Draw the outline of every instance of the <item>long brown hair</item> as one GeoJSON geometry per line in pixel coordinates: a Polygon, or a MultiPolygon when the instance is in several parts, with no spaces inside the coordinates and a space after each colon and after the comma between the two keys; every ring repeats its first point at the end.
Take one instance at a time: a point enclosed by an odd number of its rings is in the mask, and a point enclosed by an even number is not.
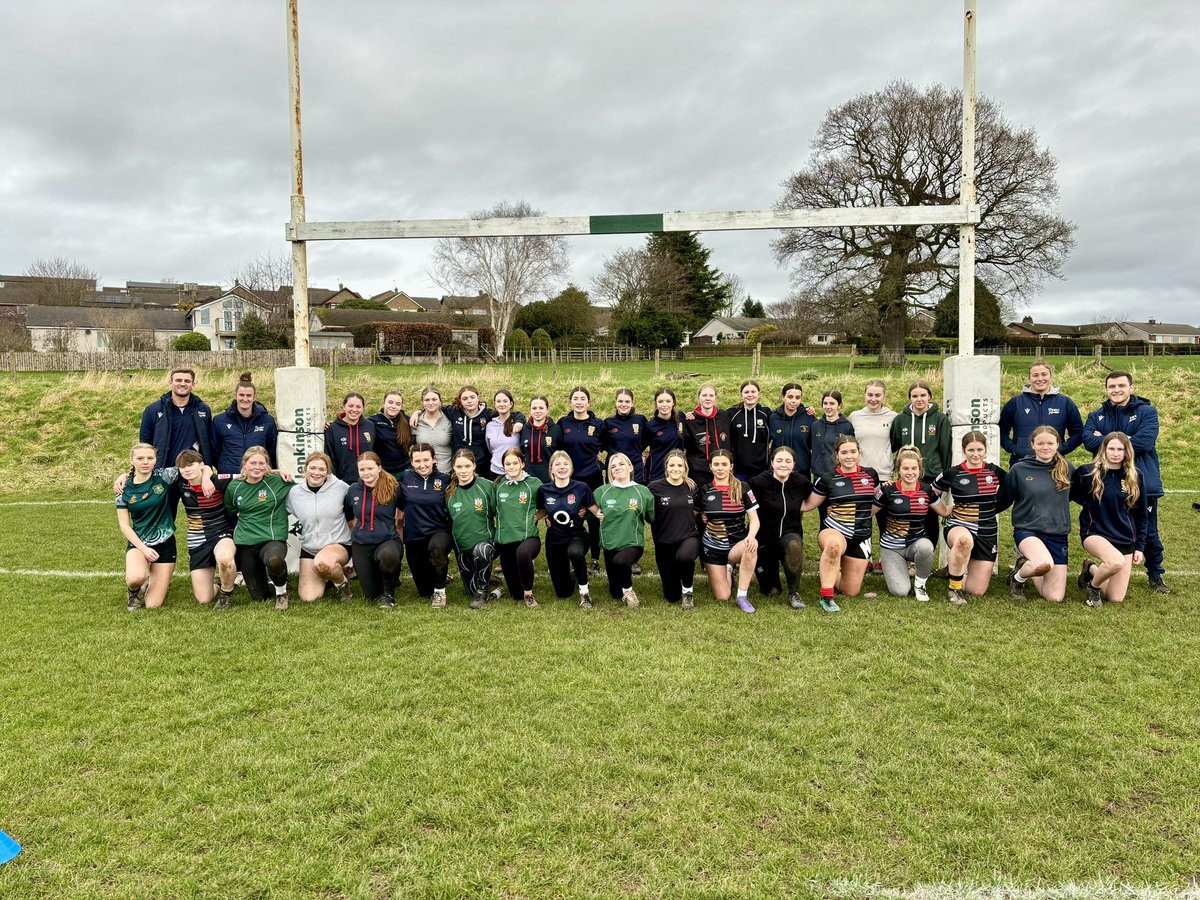
{"type": "Polygon", "coordinates": [[[1125,453],[1121,469],[1122,474],[1121,487],[1126,495],[1126,506],[1133,509],[1141,494],[1139,475],[1134,462],[1134,454],[1131,442],[1128,436],[1121,432],[1110,432],[1104,436],[1094,457],[1094,464],[1091,476],[1090,494],[1098,503],[1102,500],[1104,492],[1104,476],[1109,470],[1105,455],[1108,444],[1113,440],[1118,440],[1123,446],[1125,453]]]}
{"type": "Polygon", "coordinates": [[[721,458],[729,459],[730,467],[728,491],[729,497],[732,502],[736,503],[742,501],[742,485],[740,479],[737,478],[733,470],[734,462],[733,454],[729,450],[721,449],[712,454],[710,458],[710,465],[712,459],[721,458]]]}
{"type": "MultiPolygon", "coordinates": [[[[1061,492],[1070,489],[1070,470],[1068,462],[1061,454],[1056,451],[1053,468],[1051,474],[1057,490],[1061,492]]],[[[1030,447],[1037,436],[1044,434],[1052,434],[1061,447],[1061,438],[1057,429],[1048,425],[1042,425],[1034,429],[1030,436],[1030,447]]]]}
{"type": "Polygon", "coordinates": [[[460,458],[469,458],[476,468],[478,468],[478,462],[473,451],[469,448],[461,448],[454,452],[451,463],[450,481],[445,492],[445,501],[447,502],[453,497],[459,486],[457,474],[454,470],[454,463],[460,458]]]}
{"type": "Polygon", "coordinates": [[[514,414],[516,411],[514,398],[511,392],[506,389],[500,389],[495,392],[493,399],[493,410],[494,408],[495,396],[503,395],[507,398],[510,404],[510,410],[507,416],[503,421],[503,434],[507,437],[511,437],[513,433],[514,421],[514,414]]]}
{"type": "Polygon", "coordinates": [[[387,505],[392,502],[396,495],[398,484],[396,479],[382,467],[382,462],[380,457],[372,451],[368,451],[359,455],[358,462],[366,460],[374,463],[380,467],[380,473],[374,491],[377,502],[387,505]]]}
{"type": "MultiPolygon", "coordinates": [[[[403,409],[403,405],[396,419],[395,423],[396,437],[396,442],[398,446],[407,451],[411,446],[413,442],[413,438],[407,414],[403,409]]],[[[400,398],[402,405],[403,403],[403,397],[402,392],[395,390],[385,392],[384,401],[385,403],[388,397],[394,395],[400,398]]]]}

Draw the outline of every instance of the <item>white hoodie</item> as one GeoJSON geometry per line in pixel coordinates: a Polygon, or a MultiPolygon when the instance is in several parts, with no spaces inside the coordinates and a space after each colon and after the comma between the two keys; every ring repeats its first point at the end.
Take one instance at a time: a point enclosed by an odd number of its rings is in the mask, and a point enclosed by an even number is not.
{"type": "Polygon", "coordinates": [[[885,404],[878,413],[873,413],[866,406],[847,415],[859,443],[861,454],[860,465],[875,469],[882,481],[891,480],[893,469],[893,457],[890,441],[890,425],[898,414],[885,404]]]}

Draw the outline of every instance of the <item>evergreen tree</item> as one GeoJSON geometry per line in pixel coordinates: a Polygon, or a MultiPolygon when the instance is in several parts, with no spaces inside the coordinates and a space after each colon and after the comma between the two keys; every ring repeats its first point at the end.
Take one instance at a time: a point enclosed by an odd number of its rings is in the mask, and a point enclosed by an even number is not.
{"type": "Polygon", "coordinates": [[[749,318],[762,318],[766,317],[766,313],[763,304],[759,301],[747,298],[742,309],[742,316],[749,318]]]}
{"type": "MultiPolygon", "coordinates": [[[[999,301],[992,291],[980,278],[975,278],[975,340],[980,343],[1000,342],[1006,336],[1006,329],[1002,321],[999,301]]],[[[954,338],[958,337],[959,321],[959,283],[956,278],[951,288],[936,307],[934,324],[932,330],[933,336],[954,338]]]]}
{"type": "Polygon", "coordinates": [[[719,270],[709,265],[710,250],[702,245],[697,232],[664,232],[648,235],[646,251],[654,256],[670,258],[682,269],[685,281],[684,301],[690,316],[684,325],[697,329],[718,314],[729,300],[730,288],[719,270]]]}

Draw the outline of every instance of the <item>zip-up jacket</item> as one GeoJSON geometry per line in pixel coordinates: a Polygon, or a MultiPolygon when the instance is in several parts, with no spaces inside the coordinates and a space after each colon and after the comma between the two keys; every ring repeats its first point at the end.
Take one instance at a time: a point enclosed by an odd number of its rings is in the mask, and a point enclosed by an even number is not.
{"type": "Polygon", "coordinates": [[[172,395],[169,390],[157,401],[149,405],[144,411],[141,423],[139,441],[153,444],[157,452],[157,465],[164,468],[174,466],[178,454],[186,449],[196,449],[202,456],[205,462],[211,465],[216,461],[213,450],[212,416],[210,408],[195,394],[189,396],[188,404],[182,408],[176,407],[172,400],[172,395]]]}
{"type": "Polygon", "coordinates": [[[913,412],[910,404],[892,421],[890,431],[892,453],[907,445],[914,445],[920,450],[923,460],[925,477],[935,478],[951,465],[952,428],[948,416],[941,412],[935,402],[931,402],[927,411],[919,416],[913,412]]]}
{"type": "Polygon", "coordinates": [[[1127,495],[1122,486],[1122,471],[1108,469],[1103,476],[1104,491],[1098,502],[1091,493],[1094,464],[1088,463],[1076,469],[1072,477],[1071,500],[1081,505],[1079,524],[1081,540],[1093,535],[1103,537],[1115,545],[1132,545],[1135,550],[1144,552],[1147,538],[1147,499],[1144,491],[1139,491],[1139,497],[1132,507],[1127,506],[1127,495]]]}
{"type": "Polygon", "coordinates": [[[647,479],[650,483],[665,478],[664,465],[666,456],[671,450],[684,448],[684,429],[682,416],[676,411],[669,420],[664,420],[656,414],[647,421],[646,429],[643,434],[643,447],[650,451],[647,479]]]}
{"type": "Polygon", "coordinates": [[[252,446],[262,446],[268,451],[271,468],[276,467],[276,449],[278,434],[276,422],[263,404],[255,400],[249,417],[241,416],[235,400],[229,408],[216,416],[213,425],[213,448],[218,474],[240,474],[243,453],[252,446]]]}
{"type": "Polygon", "coordinates": [[[352,426],[345,421],[344,414],[340,414],[325,430],[325,451],[334,462],[334,475],[350,484],[358,481],[357,461],[362,452],[377,452],[377,435],[374,424],[370,419],[360,418],[357,424],[352,426]]]}
{"type": "Polygon", "coordinates": [[[727,410],[730,422],[730,448],[735,456],[738,471],[749,477],[768,469],[768,455],[770,439],[769,419],[770,411],[759,404],[748,410],[742,403],[727,410]]]}
{"type": "Polygon", "coordinates": [[[851,412],[848,417],[860,446],[862,465],[875,469],[881,479],[887,481],[891,479],[893,467],[893,453],[891,446],[890,426],[898,414],[889,407],[884,406],[875,414],[865,407],[851,412]]]}
{"type": "Polygon", "coordinates": [[[808,477],[792,471],[786,482],[781,482],[770,472],[764,472],[752,478],[748,482],[759,504],[758,515],[760,524],[759,535],[777,538],[788,532],[803,536],[801,506],[813,490],[808,477]]]}
{"type": "Polygon", "coordinates": [[[457,548],[461,551],[470,551],[483,542],[495,540],[495,524],[496,502],[495,483],[477,476],[469,485],[457,487],[452,495],[446,497],[445,503],[452,522],[451,531],[457,548]]]}
{"type": "Polygon", "coordinates": [[[595,490],[595,501],[604,516],[600,531],[602,546],[608,550],[619,550],[631,547],[645,547],[645,523],[654,521],[655,509],[655,499],[645,485],[631,482],[625,485],[605,484],[595,490]]]}
{"type": "Polygon", "coordinates": [[[694,419],[684,419],[684,438],[691,477],[698,482],[710,483],[712,478],[709,460],[716,451],[722,449],[732,450],[730,443],[731,426],[728,413],[714,407],[712,413],[705,416],[698,405],[694,410],[694,419]]]}
{"type": "Polygon", "coordinates": [[[1107,400],[1097,409],[1091,412],[1083,428],[1083,443],[1088,452],[1094,455],[1100,447],[1104,434],[1116,431],[1125,433],[1130,439],[1134,452],[1135,464],[1142,478],[1142,489],[1149,498],[1164,496],[1164,489],[1156,446],[1159,429],[1159,418],[1157,410],[1152,403],[1144,398],[1131,394],[1125,406],[1117,407],[1107,400]]]}
{"type": "Polygon", "coordinates": [[[835,421],[830,422],[823,416],[815,420],[810,429],[810,447],[812,478],[822,477],[829,478],[838,464],[834,457],[834,453],[838,437],[843,434],[853,436],[855,433],[852,425],[844,415],[840,414],[835,421]]]}
{"type": "MultiPolygon", "coordinates": [[[[452,451],[456,453],[459,449],[470,448],[475,454],[477,467],[486,472],[489,468],[491,454],[487,446],[486,435],[486,426],[497,414],[494,409],[484,406],[473,416],[453,406],[445,406],[443,412],[451,422],[452,451]]],[[[511,414],[514,423],[524,423],[525,419],[524,415],[514,410],[511,414]]]]}
{"type": "Polygon", "coordinates": [[[550,482],[549,461],[551,454],[561,449],[562,431],[556,423],[547,418],[540,426],[533,425],[531,421],[527,421],[519,434],[519,445],[526,457],[526,470],[544,483],[550,482]]]}
{"type": "Polygon", "coordinates": [[[438,532],[451,530],[451,521],[445,505],[445,490],[452,476],[448,476],[434,469],[428,476],[422,476],[414,470],[407,471],[399,480],[398,494],[399,498],[398,508],[403,511],[403,538],[405,542],[426,539],[438,532]]]}
{"type": "Polygon", "coordinates": [[[498,478],[495,486],[496,506],[496,543],[501,544],[519,542],[539,534],[535,518],[537,510],[537,494],[541,483],[537,478],[526,473],[521,480],[513,481],[506,477],[498,478]]]}
{"type": "Polygon", "coordinates": [[[391,502],[386,504],[379,501],[376,490],[357,480],[349,488],[344,499],[344,509],[346,518],[356,520],[352,532],[352,543],[363,545],[378,545],[390,540],[399,540],[396,524],[396,512],[398,507],[400,494],[398,489],[391,502]]]}
{"type": "Polygon", "coordinates": [[[1000,513],[1012,506],[1012,526],[1015,531],[1029,531],[1050,535],[1065,535],[1071,533],[1070,490],[1058,490],[1052,477],[1053,461],[1045,464],[1033,458],[1018,461],[1009,471],[997,496],[996,512],[1000,513]]]}
{"type": "Polygon", "coordinates": [[[586,419],[576,419],[573,412],[561,417],[557,423],[562,433],[562,448],[571,457],[574,468],[573,477],[581,479],[594,476],[601,471],[598,455],[603,451],[603,422],[590,411],[586,419]]]}
{"type": "Polygon", "coordinates": [[[1083,443],[1083,423],[1079,409],[1072,399],[1053,387],[1044,395],[1039,395],[1027,384],[1022,393],[1011,398],[1002,409],[999,421],[1001,447],[1010,454],[1010,465],[1018,460],[1034,455],[1029,442],[1033,431],[1042,424],[1054,427],[1059,433],[1061,444],[1059,452],[1065,456],[1069,454],[1083,443]]]}
{"type": "Polygon", "coordinates": [[[389,418],[382,410],[378,413],[369,417],[369,421],[375,426],[376,442],[372,450],[380,456],[384,470],[396,477],[410,465],[409,449],[399,444],[397,434],[397,423],[401,418],[406,422],[410,415],[402,410],[396,420],[389,418]]]}
{"type": "Polygon", "coordinates": [[[348,526],[344,506],[344,500],[350,485],[331,474],[315,492],[302,479],[288,495],[285,505],[288,511],[300,524],[300,542],[302,549],[314,554],[326,547],[335,544],[346,544],[351,542],[351,533],[348,526]]]}
{"type": "Polygon", "coordinates": [[[810,438],[811,429],[816,420],[814,416],[809,415],[805,407],[800,406],[795,414],[788,416],[782,404],[767,417],[772,447],[786,446],[792,449],[796,456],[794,472],[809,477],[812,471],[810,438]]]}
{"type": "Polygon", "coordinates": [[[615,453],[623,453],[630,458],[633,468],[633,480],[645,484],[646,480],[642,456],[644,436],[648,428],[648,420],[640,413],[632,412],[627,415],[615,414],[603,420],[603,445],[609,456],[615,453]]]}
{"type": "Polygon", "coordinates": [[[234,479],[225,492],[225,506],[227,513],[237,516],[237,524],[234,531],[234,542],[240,546],[258,545],[270,541],[287,541],[289,530],[287,498],[295,486],[295,482],[286,482],[277,474],[267,474],[258,482],[253,484],[241,479],[234,479]]]}

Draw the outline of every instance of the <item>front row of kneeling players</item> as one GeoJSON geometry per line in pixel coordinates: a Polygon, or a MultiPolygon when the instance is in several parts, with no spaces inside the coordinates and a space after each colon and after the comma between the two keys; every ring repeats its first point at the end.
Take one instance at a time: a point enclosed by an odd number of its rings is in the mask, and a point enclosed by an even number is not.
{"type": "Polygon", "coordinates": [[[795,456],[787,446],[774,449],[768,471],[743,482],[734,476],[732,455],[720,450],[710,459],[712,482],[698,486],[690,479],[684,451],[668,453],[663,478],[646,486],[634,482],[632,462],[620,452],[608,458],[608,482],[594,489],[573,477],[573,461],[561,450],[551,456],[546,484],[526,472],[524,454],[516,447],[503,453],[504,474],[494,481],[477,476],[475,455],[467,449],[454,454],[451,474],[437,471],[431,446],[416,444],[409,469],[397,479],[384,470],[375,453],[362,454],[354,484],[337,479],[324,452],[308,456],[300,482],[272,470],[264,448],[247,449],[239,476],[215,475],[195,451],[183,451],[172,468],[157,468],[153,446],[135,444],[130,472],[116,481],[118,520],[127,540],[126,571],[129,609],[162,606],[177,559],[170,494],[177,490],[187,512],[187,540],[194,595],[227,610],[239,570],[253,598],[274,599],[276,609],[288,609],[288,514],[299,522],[301,551],[298,591],[302,601],[317,600],[331,587],[340,600],[352,596],[346,570],[351,560],[364,596],[384,608],[393,608],[404,555],[419,595],[445,608],[449,557],[453,551],[471,608],[480,608],[504,595],[489,585],[496,558],[510,596],[534,608],[534,564],[541,551],[543,524],[551,584],[559,599],[578,595],[581,608],[592,608],[584,520],[598,520],[609,594],[631,608],[639,605],[632,574],[644,551],[645,527],[649,523],[665,599],[693,607],[695,562],[702,560],[715,600],[733,596],[731,572],[736,570],[736,605],[747,614],[755,611],[747,596],[754,573],[767,597],[782,592],[781,567],[791,608],[804,608],[798,585],[803,562],[802,513],[820,507],[819,607],[836,613],[835,593],[857,597],[869,567],[873,519],[881,516],[881,560],[889,593],[926,601],[937,535],[929,526],[940,515],[949,552],[949,602],[959,606],[988,590],[998,552],[998,514],[1011,507],[1017,561],[1008,583],[1012,597],[1022,599],[1027,580],[1048,600],[1064,600],[1072,500],[1081,506],[1080,535],[1088,556],[1077,580],[1091,607],[1124,600],[1132,565],[1140,561],[1146,537],[1146,499],[1140,488],[1129,438],[1118,431],[1105,436],[1094,461],[1075,470],[1060,454],[1056,430],[1040,426],[1029,439],[1034,454],[1007,471],[986,461],[986,436],[972,431],[963,438],[964,461],[931,480],[924,478],[920,450],[905,446],[897,455],[896,482],[881,483],[873,469],[861,466],[858,440],[847,434],[837,440],[834,471],[810,481],[794,471],[795,456]]]}

